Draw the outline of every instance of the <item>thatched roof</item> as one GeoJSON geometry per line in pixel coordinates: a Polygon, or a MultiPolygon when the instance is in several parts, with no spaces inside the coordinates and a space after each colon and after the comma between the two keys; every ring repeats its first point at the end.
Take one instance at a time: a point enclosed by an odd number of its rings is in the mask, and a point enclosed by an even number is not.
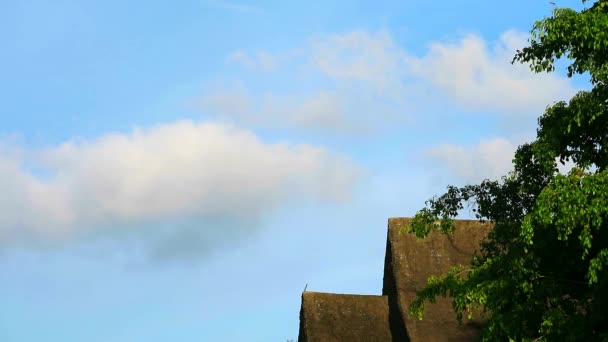
{"type": "Polygon", "coordinates": [[[423,321],[408,317],[408,309],[410,304],[416,296],[416,291],[424,287],[427,283],[427,279],[432,275],[440,275],[448,271],[453,265],[470,263],[474,252],[479,249],[480,243],[487,234],[490,225],[470,220],[457,220],[455,224],[456,230],[450,235],[438,233],[433,233],[425,239],[418,239],[412,234],[399,234],[400,228],[409,224],[412,220],[408,218],[394,218],[389,220],[389,224],[385,262],[383,293],[398,306],[409,336],[412,341],[471,341],[478,335],[482,322],[477,320],[471,321],[463,320],[463,325],[459,326],[449,299],[440,298],[433,304],[426,304],[424,317],[423,321]]]}
{"type": "Polygon", "coordinates": [[[400,229],[412,221],[408,218],[389,218],[382,296],[368,296],[333,294],[310,292],[303,293],[300,317],[300,342],[329,341],[385,341],[389,342],[404,341],[471,341],[475,339],[483,322],[479,321],[463,321],[462,327],[457,322],[449,300],[439,297],[435,304],[426,304],[425,316],[422,321],[408,318],[408,309],[418,290],[426,285],[428,277],[432,275],[440,275],[456,264],[468,264],[491,226],[470,220],[459,220],[455,222],[456,230],[450,235],[433,233],[425,239],[419,240],[409,233],[399,234],[400,229]]]}
{"type": "Polygon", "coordinates": [[[391,333],[388,322],[388,302],[386,296],[362,295],[350,295],[309,292],[303,292],[302,297],[302,304],[300,316],[301,322],[300,326],[299,341],[320,342],[363,341],[378,342],[391,341],[391,333]]]}

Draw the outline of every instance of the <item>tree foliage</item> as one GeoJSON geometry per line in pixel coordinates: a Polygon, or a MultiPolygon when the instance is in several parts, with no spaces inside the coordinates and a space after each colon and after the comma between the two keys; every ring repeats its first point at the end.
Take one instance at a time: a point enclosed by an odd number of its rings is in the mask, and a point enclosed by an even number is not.
{"type": "Polygon", "coordinates": [[[418,297],[410,307],[410,313],[422,319],[425,301],[433,302],[437,296],[451,297],[458,319],[480,310],[488,322],[482,333],[482,341],[587,341],[608,340],[608,0],[600,0],[579,12],[566,8],[554,8],[552,15],[534,23],[529,46],[517,52],[512,62],[528,63],[534,72],[554,72],[554,62],[561,57],[568,57],[567,76],[587,73],[591,76],[592,90],[579,92],[568,103],[560,102],[548,107],[538,121],[537,138],[532,142],[519,146],[513,159],[514,170],[498,181],[485,180],[480,184],[461,187],[449,186],[446,193],[426,202],[427,206],[416,214],[409,229],[421,239],[435,229],[448,233],[453,229],[453,219],[466,202],[480,221],[491,221],[494,226],[471,265],[455,267],[442,276],[429,278],[427,287],[418,292],[418,297]],[[572,161],[576,166],[566,175],[558,174],[557,163],[572,161]]]}

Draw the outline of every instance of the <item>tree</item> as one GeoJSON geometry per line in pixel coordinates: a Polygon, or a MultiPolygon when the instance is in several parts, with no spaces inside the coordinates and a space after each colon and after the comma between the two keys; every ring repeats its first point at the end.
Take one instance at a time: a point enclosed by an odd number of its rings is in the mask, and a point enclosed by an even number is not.
{"type": "Polygon", "coordinates": [[[425,207],[415,215],[409,230],[421,239],[434,229],[447,233],[453,230],[453,219],[466,202],[479,220],[492,222],[494,226],[470,265],[457,266],[442,276],[429,278],[427,287],[418,292],[418,297],[410,307],[410,314],[423,318],[424,304],[440,296],[450,297],[458,318],[480,311],[488,322],[481,335],[482,341],[587,341],[608,340],[608,0],[600,0],[579,12],[566,8],[555,8],[551,17],[535,22],[529,46],[517,52],[511,63],[528,63],[534,72],[554,72],[554,61],[566,55],[570,61],[566,75],[589,73],[593,90],[578,92],[568,103],[560,102],[548,107],[539,119],[536,140],[518,147],[513,160],[514,170],[497,181],[484,180],[481,184],[461,187],[448,186],[446,194],[428,200],[425,207]],[[563,164],[570,159],[576,166],[566,175],[558,174],[557,161],[563,164]]]}

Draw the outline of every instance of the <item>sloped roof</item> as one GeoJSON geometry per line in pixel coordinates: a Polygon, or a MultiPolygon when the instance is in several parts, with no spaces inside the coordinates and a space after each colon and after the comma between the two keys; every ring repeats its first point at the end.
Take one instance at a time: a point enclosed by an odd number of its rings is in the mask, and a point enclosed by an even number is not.
{"type": "Polygon", "coordinates": [[[388,224],[388,228],[382,296],[334,294],[314,292],[303,292],[300,320],[299,342],[320,342],[347,341],[386,342],[409,341],[415,342],[454,341],[473,341],[478,334],[483,322],[478,320],[469,321],[465,319],[461,327],[456,320],[449,299],[440,298],[433,304],[425,303],[425,315],[422,321],[408,317],[409,306],[416,296],[416,291],[425,287],[428,277],[445,273],[451,266],[470,263],[472,257],[489,231],[491,225],[472,220],[455,220],[455,232],[448,235],[435,232],[421,240],[408,233],[401,234],[400,230],[411,222],[411,218],[390,218],[388,224]]]}
{"type": "Polygon", "coordinates": [[[409,318],[408,313],[409,306],[416,297],[416,291],[425,287],[428,278],[432,275],[440,275],[448,271],[450,267],[459,264],[469,264],[473,255],[479,248],[481,241],[486,237],[491,225],[472,220],[455,220],[455,231],[449,235],[436,232],[424,239],[418,239],[412,234],[400,233],[401,228],[411,223],[411,218],[393,218],[389,220],[384,276],[383,295],[387,296],[394,306],[399,308],[400,313],[411,341],[471,341],[478,335],[483,322],[479,320],[468,321],[465,317],[462,327],[457,323],[449,298],[438,298],[435,304],[426,303],[424,319],[409,318]]]}
{"type": "Polygon", "coordinates": [[[314,292],[303,292],[302,297],[302,303],[300,317],[300,323],[299,342],[331,342],[354,341],[383,342],[392,340],[389,324],[387,296],[334,294],[314,292]]]}

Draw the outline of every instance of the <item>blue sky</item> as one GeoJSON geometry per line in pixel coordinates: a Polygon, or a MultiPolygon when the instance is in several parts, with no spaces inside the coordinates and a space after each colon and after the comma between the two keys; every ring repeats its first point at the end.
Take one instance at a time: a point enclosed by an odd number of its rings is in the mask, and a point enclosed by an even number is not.
{"type": "MultiPolygon", "coordinates": [[[[515,147],[535,136],[536,120],[546,106],[588,87],[585,77],[566,79],[562,68],[556,74],[532,74],[526,66],[508,64],[516,49],[524,47],[534,21],[550,14],[551,5],[542,1],[481,2],[372,1],[244,2],[212,0],[170,2],[132,1],[19,1],[0,3],[0,75],[0,187],[4,190],[0,205],[0,341],[283,341],[297,338],[300,295],[306,283],[309,290],[342,293],[380,294],[388,217],[411,216],[449,184],[461,185],[507,174],[515,147]]],[[[581,8],[579,1],[559,1],[558,6],[581,8]]]]}

